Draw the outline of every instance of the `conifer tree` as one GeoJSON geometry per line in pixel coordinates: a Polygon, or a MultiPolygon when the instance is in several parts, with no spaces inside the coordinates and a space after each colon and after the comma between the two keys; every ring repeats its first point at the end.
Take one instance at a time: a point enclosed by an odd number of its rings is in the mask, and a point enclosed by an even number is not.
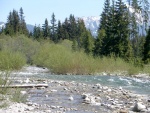
{"type": "Polygon", "coordinates": [[[110,0],[106,0],[104,4],[104,8],[102,14],[101,13],[101,17],[100,24],[101,22],[99,29],[106,29],[108,21],[108,14],[110,10],[110,0]]]}
{"type": "Polygon", "coordinates": [[[115,17],[117,25],[116,23],[116,31],[117,35],[114,38],[113,43],[112,47],[113,45],[113,49],[112,53],[113,53],[117,56],[127,59],[131,57],[132,55],[132,49],[129,39],[129,25],[128,10],[126,6],[124,4],[122,0],[117,0],[115,7],[116,7],[115,17]]]}
{"type": "Polygon", "coordinates": [[[94,42],[91,32],[87,30],[88,31],[86,31],[84,36],[85,36],[83,40],[83,45],[85,53],[90,54],[92,54],[93,49],[94,45],[94,42]]]}
{"type": "Polygon", "coordinates": [[[46,17],[45,22],[42,27],[43,31],[43,36],[45,39],[49,37],[50,35],[50,30],[47,18],[46,17]]]}
{"type": "Polygon", "coordinates": [[[10,36],[14,35],[13,26],[13,17],[12,12],[10,12],[8,17],[7,20],[5,31],[5,34],[9,34],[10,36]]]}
{"type": "Polygon", "coordinates": [[[70,39],[69,34],[69,20],[66,18],[64,23],[62,25],[63,31],[63,35],[64,37],[62,38],[66,39],[70,39]]]}
{"type": "Polygon", "coordinates": [[[61,40],[65,38],[64,31],[63,27],[60,21],[58,21],[57,34],[57,39],[60,40],[61,40]]]}
{"type": "Polygon", "coordinates": [[[76,21],[74,15],[71,14],[69,18],[69,36],[71,40],[74,40],[76,38],[77,34],[77,26],[76,21]]]}
{"type": "Polygon", "coordinates": [[[103,42],[104,44],[103,40],[106,34],[105,35],[105,31],[106,30],[103,29],[99,30],[99,32],[97,38],[94,43],[94,45],[93,52],[94,56],[103,56],[104,54],[104,48],[103,44],[104,46],[103,42]]]}
{"type": "Polygon", "coordinates": [[[145,63],[149,63],[150,61],[150,26],[148,32],[148,33],[146,37],[146,39],[144,45],[143,58],[143,59],[145,63]]]}
{"type": "Polygon", "coordinates": [[[77,24],[77,34],[76,38],[78,47],[79,49],[83,47],[83,43],[84,35],[85,34],[87,30],[85,26],[84,21],[82,19],[78,19],[77,24]]]}
{"type": "Polygon", "coordinates": [[[28,28],[27,30],[26,23],[24,17],[23,13],[24,14],[22,7],[20,9],[19,15],[20,13],[20,33],[22,34],[29,35],[28,28]]]}
{"type": "Polygon", "coordinates": [[[59,41],[57,39],[56,31],[57,33],[56,29],[57,31],[57,26],[55,16],[55,14],[53,12],[51,19],[52,17],[51,22],[51,37],[54,42],[55,42],[59,41]]]}
{"type": "Polygon", "coordinates": [[[36,25],[34,26],[33,35],[34,39],[39,40],[41,37],[42,39],[43,34],[39,24],[38,28],[36,25]]]}
{"type": "Polygon", "coordinates": [[[12,13],[13,19],[13,29],[15,34],[18,33],[19,33],[19,32],[20,28],[19,30],[20,26],[20,22],[19,24],[20,19],[17,11],[15,10],[14,9],[12,13]]]}

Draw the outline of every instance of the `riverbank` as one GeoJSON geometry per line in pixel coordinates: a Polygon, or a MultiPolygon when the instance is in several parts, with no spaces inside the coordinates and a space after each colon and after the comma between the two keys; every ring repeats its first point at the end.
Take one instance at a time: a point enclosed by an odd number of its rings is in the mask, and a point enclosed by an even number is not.
{"type": "Polygon", "coordinates": [[[115,87],[105,86],[100,83],[92,84],[85,83],[73,81],[56,80],[48,79],[41,76],[50,71],[45,68],[29,67],[28,67],[19,72],[15,72],[12,74],[17,75],[17,76],[15,76],[14,82],[18,84],[26,83],[27,84],[48,84],[48,88],[43,87],[37,88],[32,88],[22,89],[21,93],[24,95],[27,95],[27,102],[23,104],[21,103],[11,103],[9,107],[7,108],[0,109],[0,112],[9,113],[14,113],[12,112],[19,113],[19,112],[26,113],[118,113],[133,113],[137,111],[148,113],[150,112],[150,99],[148,93],[147,95],[137,94],[125,89],[122,87],[115,87]],[[40,73],[41,78],[35,78],[31,76],[33,75],[37,75],[40,73]],[[18,76],[17,73],[21,74],[18,76]]]}
{"type": "Polygon", "coordinates": [[[24,104],[20,103],[15,103],[11,105],[7,108],[1,109],[0,112],[7,113],[13,113],[13,112],[17,113],[21,112],[26,113],[118,113],[116,112],[124,113],[128,113],[128,112],[132,113],[140,111],[142,112],[149,113],[150,111],[150,99],[147,95],[143,95],[135,94],[129,91],[125,90],[120,87],[119,89],[100,85],[101,84],[96,84],[92,85],[83,83],[69,82],[64,81],[46,80],[33,80],[35,81],[31,83],[48,83],[50,87],[46,88],[43,87],[39,88],[25,89],[24,91],[28,96],[28,100],[29,101],[24,104]]]}

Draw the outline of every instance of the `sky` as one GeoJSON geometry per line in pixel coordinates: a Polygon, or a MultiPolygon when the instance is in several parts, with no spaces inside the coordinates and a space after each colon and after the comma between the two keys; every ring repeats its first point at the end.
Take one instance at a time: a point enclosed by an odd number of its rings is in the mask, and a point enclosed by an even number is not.
{"type": "Polygon", "coordinates": [[[72,14],[76,17],[83,17],[96,16],[100,16],[101,13],[103,9],[104,1],[105,0],[0,0],[0,22],[6,22],[10,11],[13,11],[13,9],[17,10],[19,13],[19,9],[22,7],[24,12],[25,20],[27,24],[37,25],[41,24],[40,25],[44,24],[45,19],[47,18],[49,21],[50,23],[52,13],[54,12],[56,19],[57,20],[64,21],[66,17],[68,18],[70,14],[72,14]]]}

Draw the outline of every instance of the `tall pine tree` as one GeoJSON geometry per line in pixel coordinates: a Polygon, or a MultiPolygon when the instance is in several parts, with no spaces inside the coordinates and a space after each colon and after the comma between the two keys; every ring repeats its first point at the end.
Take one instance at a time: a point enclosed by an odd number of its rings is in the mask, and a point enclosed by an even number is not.
{"type": "Polygon", "coordinates": [[[57,34],[57,26],[55,16],[54,12],[51,17],[52,18],[51,21],[51,38],[54,42],[58,42],[56,32],[57,34]]]}
{"type": "Polygon", "coordinates": [[[46,38],[50,37],[50,30],[47,18],[46,17],[45,22],[42,27],[43,31],[43,35],[44,39],[48,39],[46,38]]]}
{"type": "Polygon", "coordinates": [[[143,59],[145,63],[149,63],[150,61],[150,26],[148,32],[148,33],[146,37],[146,39],[144,45],[143,58],[143,59]]]}

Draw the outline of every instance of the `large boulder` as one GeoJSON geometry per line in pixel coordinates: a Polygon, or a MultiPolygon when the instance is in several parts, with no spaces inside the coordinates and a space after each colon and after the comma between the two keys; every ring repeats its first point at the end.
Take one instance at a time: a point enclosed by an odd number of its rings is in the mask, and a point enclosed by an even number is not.
{"type": "Polygon", "coordinates": [[[138,112],[142,111],[146,109],[146,106],[139,102],[136,102],[132,110],[136,112],[138,112]]]}

